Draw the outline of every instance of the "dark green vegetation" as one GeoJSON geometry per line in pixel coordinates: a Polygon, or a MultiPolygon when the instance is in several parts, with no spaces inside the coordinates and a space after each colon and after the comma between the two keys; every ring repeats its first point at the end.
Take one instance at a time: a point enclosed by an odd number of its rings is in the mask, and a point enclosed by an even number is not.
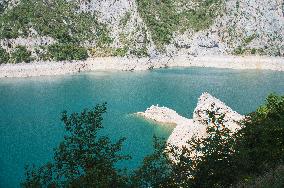
{"type": "Polygon", "coordinates": [[[96,17],[89,13],[77,12],[78,8],[75,3],[69,2],[68,3],[64,0],[52,0],[48,1],[40,0],[21,0],[21,3],[12,9],[8,9],[1,15],[0,20],[0,25],[2,26],[0,29],[0,38],[16,38],[20,36],[25,37],[29,36],[31,33],[30,29],[34,29],[39,35],[44,36],[48,36],[52,37],[60,42],[65,43],[78,43],[82,41],[95,39],[105,35],[105,26],[97,22],[96,17]],[[95,33],[91,30],[96,29],[95,33]]]}
{"type": "Polygon", "coordinates": [[[156,144],[158,146],[153,154],[145,158],[143,166],[135,173],[137,186],[142,187],[200,187],[227,187],[233,183],[235,174],[231,172],[231,159],[234,152],[233,151],[234,138],[230,136],[231,132],[223,126],[223,122],[224,114],[218,115],[214,111],[208,115],[210,115],[210,120],[207,129],[208,137],[201,139],[194,138],[188,141],[192,148],[177,148],[173,146],[167,146],[160,143],[156,144]],[[155,173],[161,175],[153,179],[155,173]]]}
{"type": "Polygon", "coordinates": [[[84,60],[88,58],[88,54],[86,48],[70,44],[56,44],[48,46],[48,51],[53,59],[57,61],[68,60],[84,60]]]}
{"type": "MultiPolygon", "coordinates": [[[[214,112],[209,112],[210,120],[207,129],[208,137],[203,139],[198,139],[194,138],[188,142],[193,146],[189,149],[185,148],[182,149],[170,147],[163,153],[165,146],[161,147],[156,147],[156,151],[151,155],[145,158],[143,166],[136,173],[137,180],[139,187],[146,187],[150,186],[157,187],[229,187],[235,185],[239,182],[245,182],[248,184],[255,182],[255,177],[284,164],[284,96],[280,97],[271,94],[267,99],[266,104],[257,109],[257,111],[250,114],[250,117],[243,122],[243,129],[234,134],[229,130],[223,126],[223,117],[227,114],[218,114],[214,112]],[[169,154],[175,159],[176,163],[168,159],[169,154]],[[159,178],[153,175],[158,174],[159,178]],[[198,153],[203,155],[193,155],[198,153]]],[[[269,185],[276,185],[270,187],[282,187],[284,183],[282,178],[275,177],[275,182],[265,182],[269,185]]],[[[284,171],[280,171],[278,176],[284,171]]]]}
{"type": "Polygon", "coordinates": [[[27,63],[31,61],[32,61],[31,54],[31,52],[27,50],[24,46],[19,46],[15,48],[11,54],[11,62],[16,63],[26,62],[27,63]]]}
{"type": "Polygon", "coordinates": [[[105,105],[98,106],[93,110],[86,110],[79,114],[75,113],[68,116],[64,111],[62,118],[68,134],[55,152],[54,162],[37,169],[34,168],[27,170],[26,179],[22,186],[27,187],[69,187],[187,187],[241,187],[245,185],[253,188],[255,184],[261,187],[283,187],[284,137],[284,96],[269,95],[265,104],[249,115],[242,123],[243,127],[240,131],[233,133],[224,126],[224,114],[208,110],[209,119],[207,129],[208,136],[201,139],[193,138],[189,141],[191,148],[177,148],[167,144],[159,139],[155,139],[153,153],[145,158],[142,165],[130,175],[126,175],[123,171],[114,167],[117,161],[130,158],[119,154],[123,139],[112,145],[107,137],[98,138],[98,130],[102,128],[102,115],[106,110],[105,105]]]}
{"type": "Polygon", "coordinates": [[[63,121],[66,130],[68,134],[64,137],[64,141],[60,143],[59,147],[55,149],[54,161],[43,166],[37,169],[33,167],[27,169],[26,179],[22,186],[31,188],[32,187],[125,187],[127,179],[122,170],[115,168],[115,164],[119,161],[124,160],[128,160],[130,156],[126,156],[119,154],[124,138],[120,139],[116,143],[112,143],[108,137],[104,136],[98,136],[98,131],[103,128],[102,123],[103,118],[102,116],[106,111],[106,104],[98,105],[93,109],[89,110],[85,110],[79,114],[75,113],[68,115],[67,112],[63,112],[61,120],[63,121]]]}
{"type": "MultiPolygon", "coordinates": [[[[199,5],[193,9],[189,10],[183,12],[180,17],[181,21],[180,20],[181,27],[185,27],[185,28],[189,27],[193,29],[194,31],[198,31],[206,29],[212,24],[217,15],[221,14],[222,13],[223,5],[224,0],[205,0],[207,1],[201,0],[195,0],[194,2],[199,5]]],[[[189,1],[181,0],[181,3],[185,3],[189,1]]]]}
{"type": "Polygon", "coordinates": [[[9,58],[9,55],[6,51],[6,50],[0,47],[0,64],[8,62],[9,58]]]}
{"type": "Polygon", "coordinates": [[[31,52],[27,50],[24,46],[16,46],[9,54],[5,49],[1,48],[0,49],[0,64],[9,62],[10,63],[19,63],[24,62],[28,63],[34,59],[31,56],[31,52]]]}
{"type": "Polygon", "coordinates": [[[8,1],[7,0],[3,0],[1,1],[0,2],[0,14],[5,10],[8,4],[8,1]]]}
{"type": "Polygon", "coordinates": [[[249,175],[250,173],[257,172],[259,173],[268,167],[278,165],[279,161],[283,163],[284,157],[284,96],[280,97],[275,95],[268,96],[266,104],[258,108],[256,112],[250,114],[251,118],[247,121],[244,122],[245,128],[240,131],[237,136],[238,142],[237,148],[238,154],[237,155],[244,166],[244,171],[249,175]],[[246,159],[249,158],[249,161],[246,159]]]}
{"type": "Polygon", "coordinates": [[[176,24],[178,21],[178,14],[177,16],[176,11],[174,8],[173,2],[170,0],[157,1],[145,0],[137,0],[139,12],[147,25],[150,31],[151,31],[152,37],[156,44],[158,48],[162,48],[164,44],[166,44],[170,43],[172,36],[173,31],[176,29],[176,24]]]}
{"type": "Polygon", "coordinates": [[[273,188],[280,188],[284,187],[284,166],[282,165],[281,165],[274,169],[272,169],[270,170],[262,175],[263,176],[254,177],[248,180],[244,180],[244,181],[240,183],[235,186],[237,188],[245,188],[243,187],[250,188],[273,188]]]}
{"type": "Polygon", "coordinates": [[[176,1],[172,0],[137,0],[139,12],[147,25],[152,35],[153,40],[159,49],[162,49],[165,44],[169,44],[172,38],[173,32],[178,30],[183,31],[187,28],[190,28],[194,31],[199,31],[208,28],[213,22],[215,18],[222,10],[222,0],[206,0],[208,1],[201,0],[197,0],[193,1],[198,5],[187,9],[179,8],[182,7],[186,7],[188,2],[189,1],[181,0],[176,1]],[[179,9],[183,9],[182,11],[176,11],[179,9]],[[177,4],[180,4],[178,9],[177,4]]]}

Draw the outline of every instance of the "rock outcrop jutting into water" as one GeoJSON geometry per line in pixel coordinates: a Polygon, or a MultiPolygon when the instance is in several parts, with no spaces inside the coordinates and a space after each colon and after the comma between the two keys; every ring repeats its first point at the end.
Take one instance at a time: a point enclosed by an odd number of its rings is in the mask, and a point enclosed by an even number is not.
{"type": "Polygon", "coordinates": [[[167,142],[172,145],[177,147],[188,146],[186,142],[192,138],[193,136],[200,137],[206,136],[206,131],[207,123],[209,119],[208,111],[213,112],[220,114],[225,114],[224,121],[224,126],[228,128],[234,132],[240,128],[240,122],[244,117],[231,109],[218,99],[207,93],[204,93],[199,97],[197,105],[193,113],[193,119],[188,119],[179,115],[178,113],[171,109],[165,107],[153,106],[149,108],[144,112],[138,112],[137,114],[147,119],[153,120],[159,123],[166,123],[175,124],[176,126],[172,133],[168,139],[167,142]]]}

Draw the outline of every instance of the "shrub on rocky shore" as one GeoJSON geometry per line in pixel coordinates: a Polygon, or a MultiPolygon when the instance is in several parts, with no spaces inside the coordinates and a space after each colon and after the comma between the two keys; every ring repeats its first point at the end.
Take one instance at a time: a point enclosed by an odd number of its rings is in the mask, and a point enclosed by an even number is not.
{"type": "Polygon", "coordinates": [[[9,59],[9,55],[6,51],[6,50],[0,47],[0,64],[7,63],[9,59]]]}
{"type": "Polygon", "coordinates": [[[24,46],[19,46],[15,48],[11,54],[10,62],[11,61],[13,63],[19,63],[23,62],[28,63],[32,61],[34,59],[31,56],[31,52],[27,50],[24,46]]]}
{"type": "Polygon", "coordinates": [[[48,46],[48,52],[50,53],[51,59],[58,61],[69,60],[84,60],[88,58],[88,53],[86,48],[78,46],[71,44],[56,44],[48,46]]]}

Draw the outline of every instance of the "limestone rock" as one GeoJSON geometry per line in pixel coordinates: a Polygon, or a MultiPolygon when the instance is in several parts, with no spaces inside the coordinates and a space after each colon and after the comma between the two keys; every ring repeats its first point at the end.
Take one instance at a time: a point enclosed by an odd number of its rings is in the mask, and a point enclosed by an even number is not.
{"type": "Polygon", "coordinates": [[[199,97],[197,105],[193,113],[193,119],[194,123],[201,124],[205,124],[208,122],[209,116],[207,112],[210,111],[210,112],[214,112],[217,114],[225,114],[224,119],[224,125],[228,128],[233,131],[240,128],[239,123],[244,117],[231,109],[231,108],[226,105],[221,101],[208,93],[204,93],[199,97]]]}
{"type": "Polygon", "coordinates": [[[183,117],[181,116],[175,111],[166,107],[161,107],[152,105],[150,108],[146,108],[148,109],[144,112],[138,112],[137,115],[139,115],[147,119],[149,119],[155,121],[159,123],[173,124],[177,125],[178,123],[178,122],[182,121],[183,117]]]}
{"type": "Polygon", "coordinates": [[[208,93],[204,93],[199,97],[197,106],[194,111],[193,115],[193,119],[189,119],[181,116],[175,111],[166,107],[152,106],[144,112],[139,112],[136,114],[143,116],[144,118],[153,120],[159,123],[166,123],[175,124],[176,126],[167,141],[170,145],[176,146],[180,148],[183,146],[189,147],[187,141],[194,137],[203,137],[207,135],[206,131],[207,123],[209,119],[208,112],[213,112],[217,114],[225,114],[224,121],[224,125],[233,132],[237,131],[241,127],[240,122],[244,117],[231,109],[218,99],[214,97],[208,93]]]}

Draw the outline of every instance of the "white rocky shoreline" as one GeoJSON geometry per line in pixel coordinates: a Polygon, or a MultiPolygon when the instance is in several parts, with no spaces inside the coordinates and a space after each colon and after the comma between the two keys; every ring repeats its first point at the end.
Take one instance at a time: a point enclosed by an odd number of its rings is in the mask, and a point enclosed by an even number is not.
{"type": "Polygon", "coordinates": [[[244,57],[236,56],[174,56],[176,57],[142,58],[112,57],[90,58],[83,61],[66,61],[60,62],[48,61],[27,63],[11,64],[4,64],[0,65],[0,78],[25,77],[41,76],[60,75],[69,74],[87,71],[109,71],[113,70],[120,71],[135,71],[148,70],[157,68],[178,67],[206,67],[232,69],[252,69],[263,70],[284,71],[284,57],[249,56],[242,56],[244,57]]]}
{"type": "Polygon", "coordinates": [[[175,126],[175,127],[172,133],[168,138],[167,143],[173,146],[177,146],[178,148],[187,147],[189,146],[187,142],[194,136],[199,138],[203,137],[207,135],[206,129],[209,118],[208,111],[215,112],[219,114],[225,114],[224,119],[224,126],[234,132],[241,128],[241,122],[246,116],[241,115],[227,106],[221,101],[208,93],[204,93],[199,97],[197,105],[193,113],[193,118],[189,119],[181,116],[173,110],[166,107],[152,106],[144,112],[139,112],[135,114],[142,117],[146,119],[149,119],[162,124],[169,123],[175,126]]]}

